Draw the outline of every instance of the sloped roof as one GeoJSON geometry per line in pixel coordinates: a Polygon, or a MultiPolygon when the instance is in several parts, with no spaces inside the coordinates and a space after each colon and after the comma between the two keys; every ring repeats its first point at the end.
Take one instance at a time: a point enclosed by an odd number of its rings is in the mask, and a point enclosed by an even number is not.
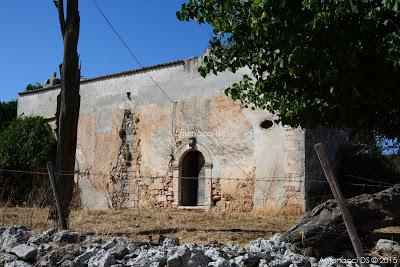
{"type": "MultiPolygon", "coordinates": [[[[110,74],[82,80],[81,81],[80,83],[83,84],[99,81],[117,78],[121,77],[128,76],[140,73],[144,73],[148,71],[161,69],[166,68],[173,66],[182,65],[186,62],[182,60],[177,60],[179,61],[174,61],[166,63],[149,66],[138,69],[131,70],[127,71],[110,74]]],[[[38,93],[43,92],[55,90],[60,88],[60,85],[56,85],[58,86],[55,86],[44,88],[33,90],[20,92],[19,95],[22,96],[38,93]]]]}

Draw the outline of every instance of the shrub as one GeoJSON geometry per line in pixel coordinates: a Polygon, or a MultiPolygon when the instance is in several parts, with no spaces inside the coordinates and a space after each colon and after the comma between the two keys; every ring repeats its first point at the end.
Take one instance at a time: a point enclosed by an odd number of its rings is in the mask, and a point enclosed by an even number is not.
{"type": "Polygon", "coordinates": [[[29,91],[33,90],[42,89],[43,87],[43,85],[37,82],[38,83],[33,84],[29,84],[26,86],[26,90],[29,91]]]}
{"type": "Polygon", "coordinates": [[[399,182],[400,171],[396,169],[395,162],[390,157],[382,155],[379,150],[367,153],[365,152],[358,152],[356,147],[349,147],[344,152],[341,164],[341,172],[339,182],[341,186],[343,193],[347,198],[365,193],[374,193],[385,189],[399,182]]]}
{"type": "Polygon", "coordinates": [[[10,123],[9,126],[0,132],[0,169],[8,170],[1,172],[0,181],[0,202],[5,200],[13,204],[18,204],[26,202],[36,202],[40,201],[40,205],[48,198],[49,186],[48,177],[46,174],[45,161],[54,159],[56,150],[56,139],[51,129],[43,118],[39,117],[28,117],[26,118],[18,118],[10,123]],[[36,173],[43,171],[44,175],[36,173]]]}
{"type": "Polygon", "coordinates": [[[10,122],[16,118],[17,114],[17,102],[15,101],[11,101],[7,102],[0,102],[0,131],[1,131],[7,127],[10,122]]]}
{"type": "Polygon", "coordinates": [[[0,133],[0,167],[10,169],[10,168],[22,170],[31,170],[44,165],[46,161],[54,158],[56,146],[56,139],[51,129],[43,118],[39,117],[29,117],[25,118],[19,118],[10,123],[10,125],[0,133]]]}

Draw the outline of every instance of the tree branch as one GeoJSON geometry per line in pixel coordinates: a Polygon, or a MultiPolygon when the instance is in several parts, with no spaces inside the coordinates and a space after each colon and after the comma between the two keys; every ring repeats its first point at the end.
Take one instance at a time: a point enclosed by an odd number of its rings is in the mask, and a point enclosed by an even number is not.
{"type": "Polygon", "coordinates": [[[79,20],[78,4],[79,0],[69,0],[67,3],[67,19],[66,23],[68,24],[72,23],[76,23],[77,20],[79,20]]]}
{"type": "Polygon", "coordinates": [[[59,20],[61,29],[62,35],[64,38],[66,25],[64,14],[64,1],[62,0],[56,0],[58,1],[54,3],[56,4],[59,16],[59,20]]]}

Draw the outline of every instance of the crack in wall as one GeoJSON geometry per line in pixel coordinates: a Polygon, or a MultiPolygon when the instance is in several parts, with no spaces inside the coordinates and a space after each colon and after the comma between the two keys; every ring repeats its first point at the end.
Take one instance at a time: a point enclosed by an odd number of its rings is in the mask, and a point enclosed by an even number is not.
{"type": "Polygon", "coordinates": [[[121,127],[119,131],[119,136],[122,142],[119,149],[119,153],[117,157],[117,162],[110,172],[111,188],[109,188],[109,195],[111,207],[119,208],[132,206],[131,201],[131,190],[132,166],[133,154],[135,154],[136,134],[138,120],[134,114],[129,110],[125,109],[121,127]]]}

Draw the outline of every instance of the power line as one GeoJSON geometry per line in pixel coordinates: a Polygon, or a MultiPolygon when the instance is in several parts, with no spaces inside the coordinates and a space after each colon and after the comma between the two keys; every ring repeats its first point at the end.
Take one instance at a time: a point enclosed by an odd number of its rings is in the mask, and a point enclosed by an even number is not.
{"type": "MultiPolygon", "coordinates": [[[[99,12],[103,17],[114,33],[120,41],[137,64],[142,68],[144,68],[144,66],[138,59],[134,54],[127,44],[122,38],[116,29],[112,24],[100,7],[96,1],[97,0],[92,0],[92,1],[96,7],[99,12]]],[[[174,104],[175,102],[161,87],[153,77],[146,71],[145,72],[154,83],[169,100],[170,102],[174,104]]]]}
{"type": "MultiPolygon", "coordinates": [[[[141,68],[144,68],[144,66],[138,59],[134,54],[127,44],[123,39],[102,10],[96,1],[97,0],[92,0],[94,4],[99,12],[103,17],[114,33],[123,45],[127,50],[131,56],[141,68]]],[[[153,77],[146,71],[145,72],[154,83],[160,90],[169,100],[174,106],[178,103],[172,99],[161,87],[153,77]]],[[[224,155],[226,156],[233,161],[235,165],[236,165],[246,174],[248,173],[239,165],[235,159],[233,159],[228,155],[224,153],[222,148],[217,146],[214,141],[214,147],[215,147],[224,155]]],[[[178,108],[183,115],[184,115],[186,119],[188,118],[181,108],[179,106],[178,108]]],[[[205,137],[210,141],[211,141],[209,137],[205,137]]]]}

